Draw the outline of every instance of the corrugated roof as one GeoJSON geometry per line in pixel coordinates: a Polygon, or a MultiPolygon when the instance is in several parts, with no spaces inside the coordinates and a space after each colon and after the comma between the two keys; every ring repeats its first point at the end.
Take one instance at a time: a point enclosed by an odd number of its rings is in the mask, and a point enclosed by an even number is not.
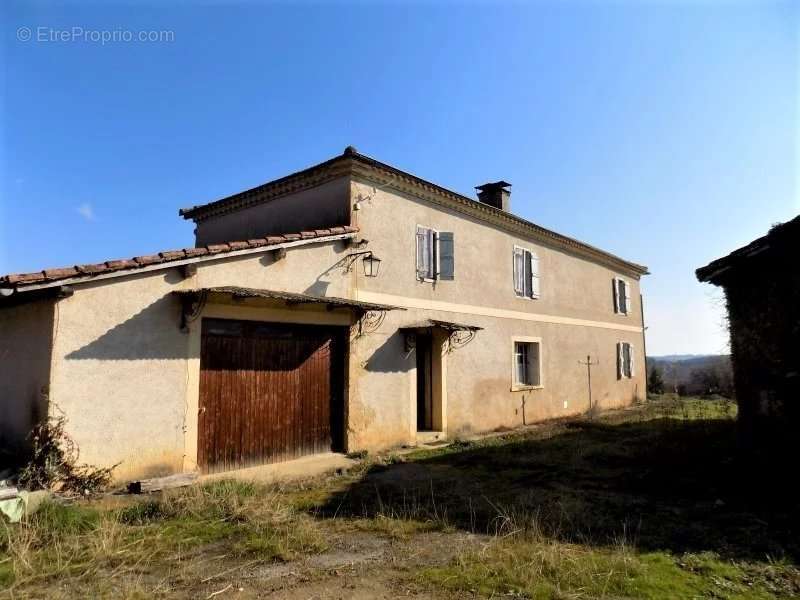
{"type": "Polygon", "coordinates": [[[328,306],[348,308],[357,308],[370,311],[406,310],[396,306],[365,302],[337,297],[318,296],[309,294],[231,286],[203,288],[195,290],[181,290],[172,292],[178,296],[194,295],[202,293],[225,295],[235,298],[258,298],[282,300],[289,304],[324,304],[328,306]]]}
{"type": "Polygon", "coordinates": [[[220,256],[233,252],[252,249],[267,248],[291,242],[300,242],[306,240],[315,240],[324,241],[325,238],[358,232],[358,227],[344,226],[318,230],[267,236],[260,238],[216,244],[206,246],[159,252],[155,254],[134,257],[127,259],[114,260],[93,264],[84,264],[67,267],[45,269],[40,271],[0,276],[0,288],[15,288],[83,277],[89,278],[110,273],[135,270],[154,265],[163,265],[189,259],[220,256]]]}

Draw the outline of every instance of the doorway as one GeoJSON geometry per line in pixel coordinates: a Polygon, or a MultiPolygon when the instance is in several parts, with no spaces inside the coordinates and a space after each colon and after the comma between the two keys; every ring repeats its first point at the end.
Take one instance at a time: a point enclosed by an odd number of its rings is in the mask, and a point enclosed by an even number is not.
{"type": "Polygon", "coordinates": [[[223,471],[288,460],[307,455],[342,450],[344,443],[344,357],[347,335],[343,328],[318,326],[218,319],[204,319],[202,323],[201,361],[198,427],[198,464],[204,473],[223,471]]]}
{"type": "Polygon", "coordinates": [[[433,336],[429,333],[419,333],[416,338],[417,397],[417,431],[433,431],[433,336]]]}

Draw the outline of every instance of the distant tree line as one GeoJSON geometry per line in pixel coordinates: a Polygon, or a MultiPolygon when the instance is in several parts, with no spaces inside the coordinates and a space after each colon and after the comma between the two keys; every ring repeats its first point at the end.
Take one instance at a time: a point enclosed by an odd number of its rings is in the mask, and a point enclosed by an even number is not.
{"type": "Polygon", "coordinates": [[[648,375],[648,392],[652,394],[676,393],[682,396],[708,396],[717,395],[732,398],[734,394],[732,369],[728,356],[716,356],[712,357],[700,357],[695,359],[667,361],[654,358],[648,359],[651,365],[648,375]]]}

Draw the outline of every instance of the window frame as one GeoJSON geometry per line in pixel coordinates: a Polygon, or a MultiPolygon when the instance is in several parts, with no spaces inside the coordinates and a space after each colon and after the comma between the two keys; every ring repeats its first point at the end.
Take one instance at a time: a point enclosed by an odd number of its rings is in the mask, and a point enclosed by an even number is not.
{"type": "Polygon", "coordinates": [[[628,316],[631,314],[632,304],[632,299],[630,282],[626,279],[616,275],[613,279],[613,301],[614,313],[623,316],[628,316]],[[625,292],[623,297],[625,306],[624,312],[621,308],[620,283],[624,285],[625,292]]]}
{"type": "Polygon", "coordinates": [[[428,226],[417,224],[415,230],[415,273],[417,281],[424,282],[428,282],[432,283],[438,280],[439,267],[438,263],[439,259],[437,248],[438,244],[438,238],[439,230],[433,228],[428,226]],[[417,240],[421,229],[432,234],[432,239],[430,251],[430,258],[431,268],[429,272],[433,276],[421,276],[419,269],[417,251],[417,240]]]}
{"type": "Polygon", "coordinates": [[[530,248],[514,244],[512,251],[512,282],[515,297],[530,300],[538,300],[541,296],[541,278],[539,266],[540,264],[540,258],[537,252],[530,248]],[[522,292],[517,291],[517,265],[516,263],[517,251],[521,251],[523,259],[522,270],[522,292]],[[532,265],[534,256],[537,264],[536,274],[531,267],[529,279],[526,281],[525,277],[526,265],[532,265]],[[526,285],[530,285],[531,295],[526,294],[525,289],[526,285]],[[534,287],[534,279],[538,281],[534,287]]]}
{"type": "Polygon", "coordinates": [[[618,380],[632,379],[635,377],[634,346],[632,343],[624,341],[618,341],[616,349],[617,357],[617,364],[618,380]],[[628,354],[628,360],[626,366],[625,355],[625,346],[627,346],[628,354]]]}
{"type": "Polygon", "coordinates": [[[511,391],[522,391],[544,389],[543,356],[543,346],[541,337],[523,336],[512,336],[510,345],[511,351],[511,391]],[[518,382],[517,377],[517,363],[516,361],[517,351],[516,347],[518,343],[523,344],[538,344],[537,362],[538,380],[538,384],[523,384],[518,382]]]}

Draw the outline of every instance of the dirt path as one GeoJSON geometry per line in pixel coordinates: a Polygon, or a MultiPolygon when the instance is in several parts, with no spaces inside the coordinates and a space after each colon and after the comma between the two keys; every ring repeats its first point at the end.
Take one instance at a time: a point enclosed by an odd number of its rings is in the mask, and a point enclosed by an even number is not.
{"type": "Polygon", "coordinates": [[[284,563],[253,563],[204,565],[203,571],[211,571],[210,580],[194,586],[190,596],[208,598],[278,598],[290,600],[391,599],[400,597],[421,599],[450,598],[445,592],[433,595],[415,583],[413,574],[424,567],[444,564],[468,546],[476,546],[482,542],[482,537],[461,533],[429,533],[417,534],[407,540],[392,539],[377,534],[357,532],[338,535],[330,551],[301,560],[284,563]],[[214,568],[219,568],[219,576],[213,576],[214,568]]]}

